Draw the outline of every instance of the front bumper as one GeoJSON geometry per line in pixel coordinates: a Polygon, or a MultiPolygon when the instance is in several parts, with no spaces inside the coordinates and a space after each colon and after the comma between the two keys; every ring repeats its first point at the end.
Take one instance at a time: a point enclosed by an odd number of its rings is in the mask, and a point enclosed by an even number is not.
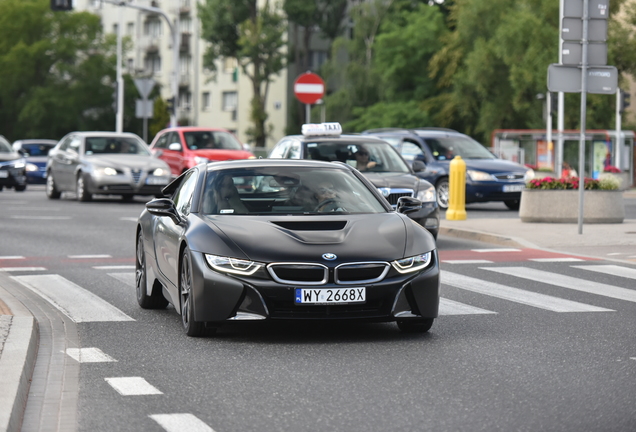
{"type": "MultiPolygon", "coordinates": [[[[434,318],[438,316],[440,284],[440,276],[437,251],[433,251],[431,263],[425,270],[409,275],[402,275],[392,270],[381,282],[359,285],[366,287],[366,302],[362,304],[318,305],[298,305],[294,302],[296,286],[278,283],[270,279],[261,279],[245,277],[239,278],[216,272],[209,268],[202,253],[192,252],[194,316],[196,321],[216,323],[235,320],[279,319],[332,320],[352,319],[374,321],[391,321],[407,319],[434,318]]],[[[315,288],[338,288],[353,287],[333,284],[333,268],[330,268],[330,282],[315,288]]]]}
{"type": "Polygon", "coordinates": [[[498,201],[520,200],[521,195],[521,191],[525,186],[525,182],[467,182],[466,187],[466,203],[498,201]]]}
{"type": "Polygon", "coordinates": [[[11,165],[6,164],[0,164],[0,186],[7,187],[24,186],[27,182],[26,172],[24,167],[20,168],[16,168],[11,165]]]}
{"type": "Polygon", "coordinates": [[[149,175],[147,173],[141,172],[133,175],[129,173],[114,175],[101,175],[94,173],[88,177],[86,186],[88,191],[95,194],[120,194],[157,195],[161,194],[161,190],[171,181],[169,176],[158,177],[149,175]]]}

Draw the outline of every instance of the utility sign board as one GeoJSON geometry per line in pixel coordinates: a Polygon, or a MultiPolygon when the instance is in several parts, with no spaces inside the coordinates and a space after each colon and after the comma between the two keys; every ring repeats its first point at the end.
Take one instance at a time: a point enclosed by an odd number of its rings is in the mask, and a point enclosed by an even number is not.
{"type": "Polygon", "coordinates": [[[299,101],[305,104],[314,104],[324,96],[325,92],[325,84],[321,77],[316,74],[308,72],[301,75],[295,80],[294,87],[294,93],[299,101]]]}
{"type": "MultiPolygon", "coordinates": [[[[582,91],[582,71],[581,67],[556,64],[551,64],[548,69],[548,90],[552,92],[579,93],[582,91]]],[[[618,86],[618,72],[615,66],[600,66],[596,67],[587,67],[587,93],[600,94],[615,94],[618,86]]]]}
{"type": "Polygon", "coordinates": [[[136,101],[136,118],[153,118],[154,110],[154,100],[138,99],[136,101]]]}
{"type": "Polygon", "coordinates": [[[135,85],[140,95],[145,100],[150,94],[155,85],[155,81],[148,78],[142,79],[134,79],[135,85]]]}
{"type": "MultiPolygon", "coordinates": [[[[566,65],[582,65],[582,44],[575,42],[564,42],[562,46],[562,63],[566,65]]],[[[604,43],[588,43],[588,52],[587,65],[607,65],[607,45],[604,43]]]]}
{"type": "MultiPolygon", "coordinates": [[[[608,19],[609,15],[609,0],[589,0],[588,4],[589,8],[589,18],[594,19],[608,19]]],[[[564,0],[563,17],[579,18],[583,18],[583,10],[584,0],[564,0]]]]}
{"type": "MultiPolygon", "coordinates": [[[[561,36],[562,40],[567,41],[581,41],[583,34],[583,20],[579,18],[563,18],[561,36]]],[[[592,19],[588,21],[588,41],[599,42],[605,42],[607,38],[607,20],[601,19],[592,19]]]]}

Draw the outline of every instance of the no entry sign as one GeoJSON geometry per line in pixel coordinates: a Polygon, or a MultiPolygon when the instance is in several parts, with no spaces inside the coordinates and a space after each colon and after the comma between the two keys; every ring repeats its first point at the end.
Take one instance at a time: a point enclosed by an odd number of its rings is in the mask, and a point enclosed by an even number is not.
{"type": "Polygon", "coordinates": [[[314,104],[324,96],[325,90],[325,84],[321,77],[313,73],[308,72],[301,75],[295,80],[294,87],[294,93],[299,101],[306,104],[314,104]]]}

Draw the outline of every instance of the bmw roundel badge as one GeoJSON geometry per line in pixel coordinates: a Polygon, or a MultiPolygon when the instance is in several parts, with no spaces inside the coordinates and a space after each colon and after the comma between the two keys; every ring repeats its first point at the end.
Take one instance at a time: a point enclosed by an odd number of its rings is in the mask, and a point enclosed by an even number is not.
{"type": "Polygon", "coordinates": [[[331,253],[326,253],[322,255],[322,257],[323,259],[331,261],[336,259],[338,257],[335,254],[331,253]]]}

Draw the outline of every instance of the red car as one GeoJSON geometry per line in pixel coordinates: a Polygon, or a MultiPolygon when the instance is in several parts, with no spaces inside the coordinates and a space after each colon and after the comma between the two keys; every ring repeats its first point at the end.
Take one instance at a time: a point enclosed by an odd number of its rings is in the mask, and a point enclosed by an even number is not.
{"type": "Polygon", "coordinates": [[[162,130],[155,137],[150,146],[153,154],[164,161],[170,166],[172,175],[177,176],[196,165],[210,161],[234,160],[256,158],[252,152],[244,150],[243,146],[235,136],[226,129],[189,126],[181,126],[162,130]]]}

